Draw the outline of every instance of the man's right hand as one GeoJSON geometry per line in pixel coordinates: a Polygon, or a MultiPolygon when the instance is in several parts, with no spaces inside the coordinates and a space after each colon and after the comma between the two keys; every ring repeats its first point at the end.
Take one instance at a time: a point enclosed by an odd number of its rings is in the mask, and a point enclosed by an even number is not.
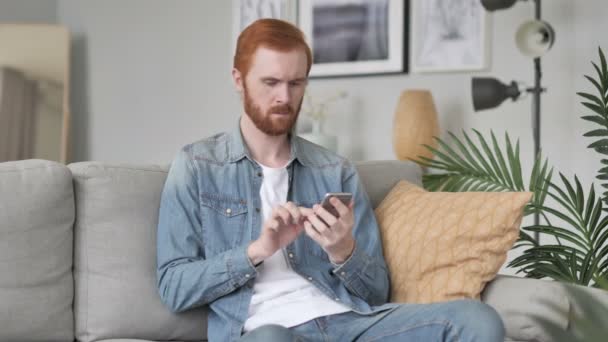
{"type": "Polygon", "coordinates": [[[292,202],[288,202],[275,208],[270,216],[263,224],[260,237],[249,245],[247,252],[248,256],[254,265],[273,255],[278,250],[286,246],[296,239],[300,233],[304,230],[304,223],[306,216],[302,215],[299,208],[292,202]]]}

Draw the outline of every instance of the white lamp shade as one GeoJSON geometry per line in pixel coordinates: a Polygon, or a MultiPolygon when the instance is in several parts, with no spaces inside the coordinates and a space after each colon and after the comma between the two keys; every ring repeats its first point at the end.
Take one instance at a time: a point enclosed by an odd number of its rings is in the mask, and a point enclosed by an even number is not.
{"type": "Polygon", "coordinates": [[[542,57],[552,46],[555,40],[555,32],[551,26],[551,25],[544,21],[540,20],[530,20],[521,24],[517,31],[515,39],[518,49],[526,56],[532,58],[542,57]]]}

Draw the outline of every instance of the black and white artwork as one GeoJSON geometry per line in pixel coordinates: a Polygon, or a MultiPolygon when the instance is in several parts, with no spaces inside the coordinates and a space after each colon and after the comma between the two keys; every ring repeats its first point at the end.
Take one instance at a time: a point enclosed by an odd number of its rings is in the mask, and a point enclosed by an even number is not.
{"type": "Polygon", "coordinates": [[[487,39],[487,14],[480,1],[476,0],[415,0],[412,4],[412,70],[417,72],[479,70],[487,68],[487,64],[489,51],[487,39]]]}
{"type": "Polygon", "coordinates": [[[234,19],[238,22],[238,30],[241,31],[256,20],[263,18],[285,19],[289,20],[290,13],[290,4],[294,1],[286,0],[235,0],[233,5],[235,8],[235,12],[238,13],[238,17],[234,19]]]}
{"type": "Polygon", "coordinates": [[[383,0],[355,3],[347,3],[337,0],[322,0],[314,2],[313,9],[313,50],[316,63],[348,62],[370,60],[382,60],[388,58],[388,0],[383,0]]]}
{"type": "Polygon", "coordinates": [[[235,45],[240,32],[256,20],[264,18],[274,18],[289,21],[295,24],[296,19],[295,12],[296,11],[295,0],[233,0],[233,45],[235,45]]]}
{"type": "Polygon", "coordinates": [[[310,76],[351,76],[355,75],[400,72],[404,72],[406,63],[404,56],[406,45],[406,36],[404,30],[407,19],[405,13],[405,1],[385,0],[300,0],[299,5],[299,25],[306,35],[313,50],[313,64],[310,76]]]}

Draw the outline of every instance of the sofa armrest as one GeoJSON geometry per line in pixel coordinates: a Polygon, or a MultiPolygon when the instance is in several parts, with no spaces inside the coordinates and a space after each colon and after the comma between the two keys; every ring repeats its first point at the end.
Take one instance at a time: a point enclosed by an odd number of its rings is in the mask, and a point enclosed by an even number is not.
{"type": "Polygon", "coordinates": [[[534,317],[541,317],[564,329],[568,329],[568,313],[570,309],[570,303],[561,283],[553,281],[498,275],[494,280],[488,283],[481,296],[482,301],[496,309],[503,320],[506,331],[507,339],[526,341],[552,341],[550,336],[534,317]],[[549,302],[554,308],[549,307],[549,302]]]}

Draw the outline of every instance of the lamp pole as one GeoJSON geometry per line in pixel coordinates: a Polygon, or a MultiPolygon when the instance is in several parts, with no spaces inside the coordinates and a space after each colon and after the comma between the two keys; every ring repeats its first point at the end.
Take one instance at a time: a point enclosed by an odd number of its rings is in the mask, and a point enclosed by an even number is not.
{"type": "MultiPolygon", "coordinates": [[[[544,90],[541,85],[542,70],[541,67],[541,58],[537,56],[534,60],[534,86],[531,90],[533,97],[532,105],[533,123],[534,156],[534,163],[539,158],[541,150],[540,146],[541,132],[541,119],[540,115],[541,111],[541,94],[544,90]]],[[[534,0],[535,6],[535,19],[541,21],[541,0],[534,0]]],[[[534,212],[534,225],[538,226],[540,221],[538,212],[534,212]]],[[[537,243],[539,243],[540,236],[540,232],[535,232],[534,237],[537,243]]]]}
{"type": "MultiPolygon", "coordinates": [[[[555,38],[555,33],[550,25],[542,21],[541,0],[520,0],[518,1],[534,1],[534,20],[521,25],[516,35],[518,47],[525,55],[533,57],[534,85],[522,91],[532,94],[531,117],[534,146],[534,163],[541,156],[541,95],[546,89],[542,87],[541,80],[542,76],[541,61],[541,55],[550,48],[555,38]],[[530,37],[530,34],[543,34],[542,40],[537,41],[536,37],[530,37]]],[[[513,94],[513,88],[517,88],[517,83],[513,82],[510,87],[499,83],[495,85],[493,79],[474,79],[473,86],[478,86],[474,91],[474,110],[481,110],[495,107],[507,98],[517,99],[520,94],[519,90],[515,90],[517,94],[513,94]],[[491,88],[489,92],[478,88],[483,86],[491,88]]],[[[518,0],[480,0],[482,5],[487,11],[494,11],[508,8],[514,5],[518,0]]],[[[534,225],[539,225],[540,219],[540,213],[534,212],[534,225]]],[[[538,244],[540,237],[540,232],[534,232],[534,239],[538,244]]]]}

